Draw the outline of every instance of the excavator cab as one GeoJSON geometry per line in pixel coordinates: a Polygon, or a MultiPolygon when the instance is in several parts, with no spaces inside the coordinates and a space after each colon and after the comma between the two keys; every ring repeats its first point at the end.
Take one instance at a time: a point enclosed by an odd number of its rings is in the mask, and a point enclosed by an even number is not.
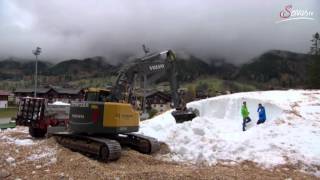
{"type": "Polygon", "coordinates": [[[131,104],[127,103],[116,102],[110,101],[111,90],[99,88],[89,88],[85,90],[85,94],[84,101],[80,102],[72,102],[70,109],[70,118],[69,122],[71,130],[76,133],[101,134],[111,134],[126,133],[137,132],[139,128],[139,113],[132,108],[131,104]]]}
{"type": "Polygon", "coordinates": [[[88,88],[85,92],[85,101],[90,101],[105,102],[107,101],[111,93],[111,91],[107,89],[95,88],[88,88]]]}

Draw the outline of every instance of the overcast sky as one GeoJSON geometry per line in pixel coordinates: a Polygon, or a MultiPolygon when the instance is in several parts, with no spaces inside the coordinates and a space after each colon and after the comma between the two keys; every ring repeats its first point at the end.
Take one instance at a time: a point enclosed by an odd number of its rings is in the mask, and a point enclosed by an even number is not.
{"type": "Polygon", "coordinates": [[[143,55],[141,45],[146,44],[150,49],[155,51],[169,48],[184,54],[194,54],[200,57],[223,57],[232,62],[241,63],[271,49],[279,49],[307,53],[310,45],[311,35],[320,30],[320,0],[298,0],[294,1],[274,0],[265,1],[261,0],[178,0],[174,1],[170,0],[81,0],[0,0],[0,55],[2,59],[10,56],[28,58],[32,58],[31,50],[38,46],[44,49],[39,58],[59,61],[72,58],[81,58],[95,56],[104,56],[108,59],[116,60],[119,55],[143,55]],[[305,9],[313,12],[312,20],[303,20],[289,21],[276,24],[275,22],[280,20],[279,13],[285,6],[290,4],[296,9],[305,9]]]}

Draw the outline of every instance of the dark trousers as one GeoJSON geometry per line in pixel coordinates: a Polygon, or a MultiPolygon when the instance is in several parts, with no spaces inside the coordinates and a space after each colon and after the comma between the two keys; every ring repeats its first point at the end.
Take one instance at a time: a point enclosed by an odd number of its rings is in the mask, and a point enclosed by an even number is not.
{"type": "Polygon", "coordinates": [[[261,124],[265,122],[265,119],[259,119],[257,122],[257,124],[261,124]]]}
{"type": "Polygon", "coordinates": [[[243,118],[242,130],[245,131],[246,129],[245,130],[246,124],[247,122],[248,124],[251,120],[250,117],[245,117],[247,118],[243,118]]]}

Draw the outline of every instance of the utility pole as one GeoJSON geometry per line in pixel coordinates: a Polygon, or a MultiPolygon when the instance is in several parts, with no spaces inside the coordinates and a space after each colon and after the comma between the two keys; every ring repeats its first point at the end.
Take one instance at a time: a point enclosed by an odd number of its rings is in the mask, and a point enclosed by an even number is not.
{"type": "Polygon", "coordinates": [[[35,80],[34,87],[34,97],[37,97],[37,85],[38,77],[37,79],[38,69],[38,54],[39,56],[41,52],[41,48],[39,47],[37,47],[36,50],[32,50],[32,52],[36,57],[35,67],[35,71],[34,82],[35,80]]]}
{"type": "Polygon", "coordinates": [[[146,95],[147,81],[147,76],[145,73],[143,77],[144,79],[144,83],[143,87],[144,85],[143,89],[144,87],[143,92],[144,96],[143,97],[143,113],[146,113],[146,95]]]}
{"type": "MultiPolygon", "coordinates": [[[[144,72],[143,77],[143,114],[145,115],[147,113],[146,110],[146,96],[147,80],[147,76],[146,72],[144,72]]],[[[146,56],[150,51],[150,49],[145,46],[147,45],[143,44],[142,47],[145,54],[146,56]]]]}

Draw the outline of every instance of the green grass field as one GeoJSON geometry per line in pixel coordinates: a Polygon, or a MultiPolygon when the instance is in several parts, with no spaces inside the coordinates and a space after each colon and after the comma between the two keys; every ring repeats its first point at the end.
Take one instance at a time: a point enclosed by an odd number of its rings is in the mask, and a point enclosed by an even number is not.
{"type": "Polygon", "coordinates": [[[15,107],[8,107],[10,108],[0,109],[0,118],[8,118],[15,117],[18,109],[15,107]]]}
{"type": "Polygon", "coordinates": [[[0,124],[0,129],[5,129],[12,128],[16,127],[16,124],[11,122],[10,123],[2,124],[0,124]]]}

